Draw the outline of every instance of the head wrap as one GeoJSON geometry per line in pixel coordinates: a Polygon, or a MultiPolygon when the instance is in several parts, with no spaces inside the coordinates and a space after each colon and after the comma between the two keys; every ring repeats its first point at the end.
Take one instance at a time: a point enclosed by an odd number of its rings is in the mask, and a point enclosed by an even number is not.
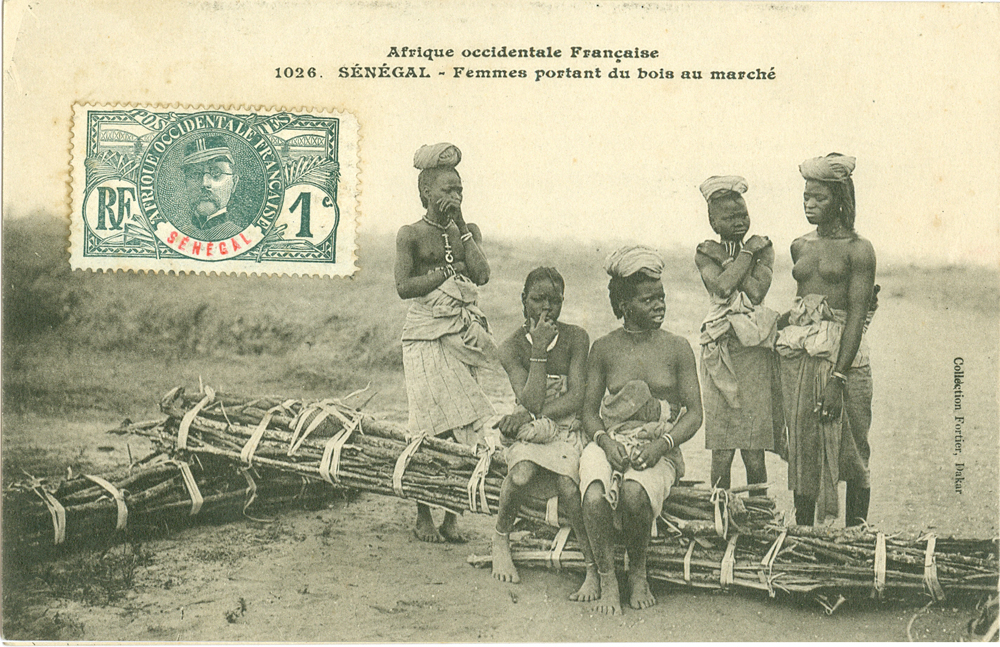
{"type": "Polygon", "coordinates": [[[856,158],[836,153],[832,153],[826,156],[809,159],[799,165],[800,174],[807,180],[814,180],[826,182],[844,182],[849,179],[856,165],[856,158]]]}
{"type": "Polygon", "coordinates": [[[609,275],[613,277],[626,278],[636,273],[641,272],[653,279],[660,279],[664,265],[664,261],[654,249],[641,245],[634,245],[630,246],[624,246],[610,253],[604,261],[604,268],[609,275]]]}
{"type": "Polygon", "coordinates": [[[706,201],[710,201],[711,197],[716,193],[721,191],[742,194],[748,190],[748,185],[745,179],[739,176],[732,175],[728,176],[713,176],[704,181],[698,188],[706,201]]]}
{"type": "Polygon", "coordinates": [[[416,152],[414,156],[414,167],[421,170],[432,168],[443,167],[453,168],[458,165],[461,160],[461,151],[454,145],[447,143],[440,143],[433,145],[425,145],[420,147],[416,152]]]}
{"type": "Polygon", "coordinates": [[[222,136],[205,136],[198,138],[186,145],[183,158],[181,163],[182,167],[207,162],[220,158],[224,158],[231,164],[233,164],[233,157],[231,152],[222,136]]]}

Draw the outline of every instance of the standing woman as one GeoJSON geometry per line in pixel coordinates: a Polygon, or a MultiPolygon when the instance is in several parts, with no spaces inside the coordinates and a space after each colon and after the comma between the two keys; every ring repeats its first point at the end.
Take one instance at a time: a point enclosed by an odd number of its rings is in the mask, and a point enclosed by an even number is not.
{"type": "MultiPolygon", "coordinates": [[[[772,244],[766,236],[754,235],[744,240],[750,226],[748,210],[742,195],[748,188],[746,180],[738,176],[712,176],[699,187],[707,203],[710,226],[721,237],[719,241],[707,240],[697,246],[695,261],[713,305],[701,328],[701,382],[703,389],[706,447],[712,451],[711,486],[730,489],[731,465],[738,448],[745,467],[748,485],[767,483],[765,449],[785,456],[783,415],[781,411],[777,357],[774,351],[778,313],[762,305],[771,283],[774,253],[772,244]]],[[[766,488],[753,490],[753,495],[766,495],[766,488]]]]}
{"type": "Polygon", "coordinates": [[[868,351],[863,335],[870,320],[869,306],[874,306],[876,258],[872,244],[855,232],[855,192],[851,174],[855,167],[855,158],[833,153],[803,162],[799,168],[806,182],[803,196],[806,219],[817,228],[792,243],[793,276],[798,286],[794,307],[780,319],[776,347],[780,355],[784,405],[789,434],[788,483],[794,494],[797,524],[808,525],[838,516],[837,483],[847,481],[846,526],[861,525],[867,518],[870,496],[868,434],[871,422],[872,382],[868,351]]]}

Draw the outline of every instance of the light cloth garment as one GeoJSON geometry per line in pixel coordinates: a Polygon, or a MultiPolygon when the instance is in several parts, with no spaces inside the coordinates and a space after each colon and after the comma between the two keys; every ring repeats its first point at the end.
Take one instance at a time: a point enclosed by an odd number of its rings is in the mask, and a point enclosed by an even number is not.
{"type": "Polygon", "coordinates": [[[870,448],[868,438],[871,422],[872,381],[867,346],[864,340],[847,375],[842,414],[831,422],[821,422],[815,406],[831,375],[838,353],[846,316],[846,311],[830,309],[825,296],[812,294],[797,298],[789,319],[790,325],[779,332],[776,345],[780,358],[784,408],[788,431],[788,486],[795,492],[816,500],[816,517],[819,522],[838,515],[837,483],[842,480],[853,482],[862,488],[870,488],[869,473],[870,448]]]}
{"type": "Polygon", "coordinates": [[[433,145],[426,145],[422,146],[415,152],[414,159],[414,167],[421,170],[429,168],[444,167],[455,167],[461,162],[461,151],[454,145],[447,143],[440,143],[433,145]]]}
{"type": "Polygon", "coordinates": [[[478,288],[472,281],[460,274],[449,278],[429,294],[412,300],[403,328],[402,341],[404,371],[409,411],[409,427],[412,432],[440,435],[453,430],[457,441],[472,445],[480,439],[482,424],[496,412],[478,380],[478,370],[495,366],[496,346],[489,332],[486,318],[477,306],[478,288]]]}
{"type": "MultiPolygon", "coordinates": [[[[600,416],[610,437],[623,444],[631,457],[644,444],[669,432],[682,412],[682,408],[674,407],[668,402],[654,399],[646,383],[639,380],[629,381],[617,394],[606,394],[602,401],[600,416]]],[[[581,493],[585,493],[590,484],[597,480],[603,483],[606,496],[613,509],[617,507],[617,494],[622,481],[631,480],[642,486],[650,500],[654,516],[658,516],[671,488],[684,474],[684,461],[680,446],[669,451],[652,466],[639,470],[630,467],[623,473],[614,472],[603,449],[593,442],[584,447],[580,462],[580,475],[581,493]]]]}
{"type": "MultiPolygon", "coordinates": [[[[579,484],[579,466],[580,456],[583,446],[580,423],[577,415],[573,414],[559,420],[541,417],[522,426],[518,431],[515,441],[505,449],[505,458],[509,469],[519,462],[527,460],[555,474],[569,477],[579,484]]],[[[548,375],[546,387],[546,401],[553,400],[568,391],[567,375],[548,375]]],[[[518,405],[517,411],[525,411],[523,407],[518,405]]]]}
{"type": "Polygon", "coordinates": [[[641,245],[630,245],[621,247],[612,252],[604,260],[604,270],[612,277],[626,278],[640,271],[654,279],[660,279],[664,266],[664,261],[654,249],[641,245]]]}
{"type": "Polygon", "coordinates": [[[856,165],[856,158],[854,157],[832,153],[826,156],[814,158],[804,161],[799,167],[800,172],[804,179],[828,182],[845,182],[851,175],[856,165]]]}
{"type": "Polygon", "coordinates": [[[722,192],[744,194],[748,189],[748,185],[746,180],[740,176],[731,175],[727,176],[713,176],[708,178],[699,186],[699,190],[707,202],[717,192],[724,191],[722,192]]]}
{"type": "Polygon", "coordinates": [[[755,305],[743,291],[737,291],[728,298],[711,295],[712,307],[702,324],[700,342],[702,346],[700,370],[702,380],[706,445],[708,449],[772,450],[783,457],[787,455],[777,356],[773,349],[777,334],[776,325],[778,313],[762,305],[755,305]]]}

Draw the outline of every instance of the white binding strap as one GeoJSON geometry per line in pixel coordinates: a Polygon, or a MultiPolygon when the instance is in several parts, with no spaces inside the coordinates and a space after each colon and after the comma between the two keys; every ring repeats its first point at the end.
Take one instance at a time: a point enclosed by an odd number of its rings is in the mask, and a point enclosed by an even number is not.
{"type": "Polygon", "coordinates": [[[874,572],[875,576],[874,583],[874,590],[877,595],[881,596],[884,590],[886,575],[886,564],[887,560],[886,551],[886,538],[884,532],[877,532],[874,558],[874,572]]]}
{"type": "Polygon", "coordinates": [[[766,575],[763,570],[758,572],[760,581],[767,586],[770,597],[775,597],[775,592],[772,586],[773,579],[773,565],[787,536],[787,530],[783,530],[772,544],[770,548],[761,561],[761,566],[767,569],[766,575]]]}
{"type": "Polygon", "coordinates": [[[305,405],[298,415],[293,421],[294,426],[292,436],[290,440],[287,455],[291,456],[295,447],[299,436],[310,414],[318,410],[317,403],[305,405]]]}
{"type": "Polygon", "coordinates": [[[360,416],[328,440],[324,448],[324,452],[320,462],[319,469],[320,476],[331,485],[340,484],[339,468],[339,464],[343,448],[351,436],[353,432],[360,424],[360,416]]]}
{"type": "Polygon", "coordinates": [[[204,499],[188,464],[182,461],[174,460],[173,464],[179,468],[187,491],[191,499],[192,504],[190,514],[192,516],[197,515],[204,503],[204,499]]]}
{"type": "Polygon", "coordinates": [[[728,502],[729,494],[726,490],[719,488],[713,488],[711,495],[710,500],[714,508],[714,517],[715,529],[718,536],[725,539],[728,534],[729,517],[728,510],[728,502]]]}
{"type": "Polygon", "coordinates": [[[936,566],[935,548],[936,542],[936,535],[930,533],[927,537],[927,545],[925,554],[924,573],[924,583],[934,601],[939,601],[945,599],[946,595],[938,580],[936,566]]]}
{"type": "Polygon", "coordinates": [[[283,405],[278,405],[266,411],[260,422],[254,430],[247,442],[241,450],[240,457],[241,461],[247,466],[251,465],[253,457],[262,438],[274,414],[282,409],[283,405]]]}
{"type": "Polygon", "coordinates": [[[559,529],[554,538],[548,558],[549,566],[557,570],[561,569],[561,557],[571,531],[571,527],[566,526],[559,529]]]}
{"type": "Polygon", "coordinates": [[[483,450],[481,456],[470,477],[467,487],[468,504],[470,512],[481,512],[487,514],[491,514],[486,497],[485,482],[491,463],[493,451],[491,447],[483,450]],[[476,495],[478,491],[479,497],[479,501],[477,505],[476,495]]]}
{"type": "Polygon", "coordinates": [[[696,543],[697,542],[691,541],[685,554],[683,562],[683,578],[686,583],[691,584],[691,561],[696,543]]]}
{"type": "Polygon", "coordinates": [[[726,587],[732,584],[734,580],[735,552],[737,540],[740,534],[736,533],[729,540],[728,544],[720,565],[720,586],[726,587]]]}
{"type": "Polygon", "coordinates": [[[54,545],[60,545],[65,541],[66,529],[66,516],[65,509],[59,501],[52,495],[40,487],[36,487],[32,489],[42,500],[48,509],[52,518],[54,531],[54,545]]]}
{"type": "Polygon", "coordinates": [[[210,387],[204,387],[205,395],[202,400],[184,415],[179,426],[177,440],[177,449],[186,449],[190,428],[194,420],[203,408],[215,399],[215,391],[210,387]]]}
{"type": "Polygon", "coordinates": [[[392,483],[393,489],[396,495],[401,498],[406,498],[403,491],[402,478],[404,473],[413,455],[419,448],[426,436],[422,434],[415,437],[402,452],[396,461],[392,478],[392,483]]]}
{"type": "Polygon", "coordinates": [[[257,494],[257,485],[251,473],[249,468],[241,468],[240,471],[243,475],[248,485],[245,495],[246,497],[244,505],[242,509],[242,514],[247,515],[247,509],[252,505],[256,498],[257,494]]]}
{"type": "Polygon", "coordinates": [[[558,494],[548,499],[546,503],[545,519],[545,523],[554,527],[559,527],[558,494]]]}
{"type": "Polygon", "coordinates": [[[115,530],[120,531],[126,528],[128,516],[128,510],[122,492],[105,479],[97,476],[84,475],[84,477],[102,487],[111,494],[117,505],[117,518],[115,530]]]}

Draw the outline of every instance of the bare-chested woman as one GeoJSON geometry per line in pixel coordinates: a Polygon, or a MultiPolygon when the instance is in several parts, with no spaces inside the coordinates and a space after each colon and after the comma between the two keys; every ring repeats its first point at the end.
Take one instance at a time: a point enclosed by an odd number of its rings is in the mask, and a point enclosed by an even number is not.
{"type": "Polygon", "coordinates": [[[702,409],[695,357],[688,341],[661,328],[665,315],[665,294],[660,278],[664,262],[654,250],[639,245],[616,250],[605,260],[605,268],[610,276],[609,295],[614,314],[624,320],[622,327],[595,341],[590,352],[583,416],[584,427],[592,439],[582,453],[580,469],[585,524],[599,570],[601,590],[595,609],[608,615],[622,612],[613,548],[616,526],[622,531],[629,560],[628,587],[629,605],[638,610],[656,603],[648,585],[646,559],[652,524],[675,482],[683,475],[684,463],[679,446],[694,435],[702,423],[702,409]]]}
{"type": "Polygon", "coordinates": [[[579,483],[579,462],[582,443],[579,413],[584,397],[589,338],[582,328],[559,321],[564,296],[564,279],[554,268],[539,267],[528,274],[521,297],[525,321],[500,347],[500,357],[518,402],[517,410],[501,419],[497,425],[505,437],[514,440],[505,453],[509,471],[501,487],[496,529],[492,544],[493,576],[503,582],[519,582],[520,578],[511,558],[509,536],[520,508],[528,495],[547,499],[558,495],[558,507],[570,522],[586,559],[587,569],[584,584],[569,598],[578,601],[592,601],[598,597],[599,587],[596,568],[583,522],[579,483]]]}
{"type": "MultiPolygon", "coordinates": [[[[444,143],[420,148],[414,157],[414,166],[421,170],[418,179],[419,196],[427,212],[420,220],[399,230],[396,243],[395,280],[398,296],[411,301],[402,335],[403,359],[411,432],[453,437],[458,442],[473,446],[480,440],[485,420],[496,413],[478,381],[477,369],[492,366],[491,357],[497,352],[485,317],[477,306],[478,287],[489,280],[490,268],[481,248],[482,236],[476,224],[466,223],[461,209],[462,181],[455,167],[462,158],[456,146],[444,143]]],[[[457,529],[455,515],[447,512],[440,528],[435,528],[429,507],[418,503],[415,533],[423,542],[465,541],[457,529]]]]}
{"type": "Polygon", "coordinates": [[[793,310],[781,317],[776,347],[780,355],[786,421],[789,429],[789,487],[794,493],[797,524],[809,525],[838,515],[837,481],[847,481],[846,525],[858,525],[866,520],[870,499],[868,434],[871,422],[872,381],[868,353],[863,337],[875,303],[876,255],[870,242],[857,234],[854,228],[856,206],[852,176],[856,158],[833,153],[824,157],[807,160],[799,166],[806,183],[803,196],[806,218],[816,229],[792,242],[793,276],[799,286],[793,310]]]}

